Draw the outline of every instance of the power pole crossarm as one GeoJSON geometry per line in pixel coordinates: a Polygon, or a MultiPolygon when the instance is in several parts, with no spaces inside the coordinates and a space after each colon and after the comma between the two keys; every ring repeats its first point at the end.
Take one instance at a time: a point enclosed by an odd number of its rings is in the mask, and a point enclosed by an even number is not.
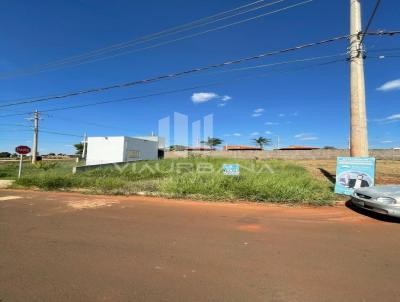
{"type": "Polygon", "coordinates": [[[361,5],[360,0],[350,0],[350,79],[351,125],[351,131],[350,150],[351,156],[360,157],[368,157],[368,140],[367,127],[366,108],[365,91],[364,68],[364,55],[362,41],[361,5]]]}

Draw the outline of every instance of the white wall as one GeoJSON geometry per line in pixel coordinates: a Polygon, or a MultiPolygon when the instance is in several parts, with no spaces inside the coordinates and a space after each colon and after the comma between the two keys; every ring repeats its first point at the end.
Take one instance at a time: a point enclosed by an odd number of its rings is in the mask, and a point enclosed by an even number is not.
{"type": "Polygon", "coordinates": [[[124,161],[124,145],[125,137],[121,136],[117,137],[88,137],[87,142],[87,148],[86,165],[90,165],[120,162],[124,161]]]}
{"type": "Polygon", "coordinates": [[[141,136],[137,137],[133,137],[135,138],[158,142],[158,148],[161,149],[165,149],[165,139],[164,137],[154,136],[141,136]]]}
{"type": "Polygon", "coordinates": [[[158,159],[158,141],[152,141],[136,138],[134,138],[126,137],[125,144],[124,161],[143,160],[154,160],[158,159]],[[139,157],[129,157],[129,151],[138,151],[139,155],[139,157]]]}
{"type": "Polygon", "coordinates": [[[141,139],[121,136],[117,137],[88,137],[87,153],[86,160],[86,165],[92,165],[112,163],[129,161],[144,160],[154,160],[158,159],[158,141],[152,141],[141,139]],[[135,153],[136,157],[132,157],[135,153]]]}

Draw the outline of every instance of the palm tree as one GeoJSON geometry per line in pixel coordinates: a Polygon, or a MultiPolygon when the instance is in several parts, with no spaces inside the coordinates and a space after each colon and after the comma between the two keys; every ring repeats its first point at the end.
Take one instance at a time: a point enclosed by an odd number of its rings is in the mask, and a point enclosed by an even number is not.
{"type": "Polygon", "coordinates": [[[201,141],[202,144],[206,144],[208,146],[212,149],[217,146],[222,144],[223,142],[224,141],[218,138],[214,138],[208,137],[209,138],[205,141],[201,141]]]}
{"type": "Polygon", "coordinates": [[[79,144],[74,144],[74,146],[76,150],[75,154],[81,156],[83,152],[84,147],[83,144],[84,143],[77,143],[79,144]]]}
{"type": "Polygon", "coordinates": [[[253,142],[258,145],[259,145],[262,150],[263,148],[263,146],[266,145],[270,144],[271,141],[272,140],[264,137],[259,137],[254,139],[253,138],[253,142]]]}

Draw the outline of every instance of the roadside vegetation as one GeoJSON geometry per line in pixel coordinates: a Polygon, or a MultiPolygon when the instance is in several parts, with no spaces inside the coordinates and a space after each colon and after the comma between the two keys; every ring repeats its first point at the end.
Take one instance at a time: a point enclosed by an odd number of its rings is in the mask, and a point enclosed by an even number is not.
{"type": "MultiPolygon", "coordinates": [[[[189,159],[168,159],[157,161],[145,161],[126,165],[122,167],[115,167],[96,169],[73,175],[71,172],[75,162],[42,162],[34,166],[28,163],[24,163],[23,177],[15,182],[14,187],[19,188],[37,188],[45,190],[77,190],[91,193],[114,194],[139,194],[156,195],[169,197],[214,200],[246,200],[260,202],[300,203],[320,205],[330,204],[335,198],[331,184],[315,177],[303,167],[293,163],[276,160],[246,160],[215,158],[191,158],[189,159]],[[223,164],[232,164],[235,163],[240,164],[240,176],[224,176],[222,169],[223,164]]],[[[17,163],[0,164],[0,178],[7,179],[15,179],[18,167],[17,163]]]]}

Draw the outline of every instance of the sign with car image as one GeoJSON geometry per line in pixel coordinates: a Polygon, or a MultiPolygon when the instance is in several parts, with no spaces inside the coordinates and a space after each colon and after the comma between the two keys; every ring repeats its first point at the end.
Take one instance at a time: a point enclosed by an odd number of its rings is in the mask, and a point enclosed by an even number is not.
{"type": "Polygon", "coordinates": [[[374,186],[375,180],[375,158],[371,157],[338,157],[337,159],[335,192],[336,194],[352,195],[355,189],[374,186]]]}
{"type": "Polygon", "coordinates": [[[233,176],[238,176],[240,173],[240,165],[238,164],[224,164],[223,167],[223,173],[224,175],[233,176]]]}

